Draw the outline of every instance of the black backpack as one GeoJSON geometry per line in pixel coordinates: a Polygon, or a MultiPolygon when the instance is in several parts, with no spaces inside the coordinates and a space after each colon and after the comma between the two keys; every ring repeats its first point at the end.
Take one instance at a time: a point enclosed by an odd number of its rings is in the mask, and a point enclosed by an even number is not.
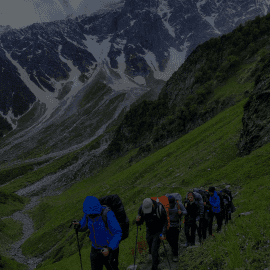
{"type": "Polygon", "coordinates": [[[222,192],[226,194],[230,197],[231,203],[233,198],[231,192],[229,189],[224,189],[219,192],[222,192]]]}
{"type": "Polygon", "coordinates": [[[106,206],[106,208],[102,210],[102,211],[101,215],[107,229],[109,230],[107,220],[107,215],[108,211],[112,210],[113,211],[120,226],[122,230],[122,234],[121,241],[125,240],[129,235],[129,220],[124,209],[123,203],[122,202],[120,198],[117,194],[113,194],[115,195],[110,195],[99,198],[99,202],[100,202],[102,206],[106,206]]]}
{"type": "Polygon", "coordinates": [[[200,194],[203,198],[205,201],[204,197],[205,198],[209,199],[210,195],[208,192],[200,189],[196,190],[196,192],[200,194]]]}

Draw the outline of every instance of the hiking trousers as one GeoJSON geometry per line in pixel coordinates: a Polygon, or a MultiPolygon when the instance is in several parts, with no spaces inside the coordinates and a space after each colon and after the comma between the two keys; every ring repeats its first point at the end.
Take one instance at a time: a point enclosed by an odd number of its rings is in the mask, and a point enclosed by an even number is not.
{"type": "Polygon", "coordinates": [[[158,252],[160,245],[161,241],[159,237],[159,236],[161,233],[160,232],[153,235],[148,232],[146,234],[146,238],[149,248],[149,254],[153,255],[152,256],[152,270],[158,270],[159,258],[158,252]]]}
{"type": "Polygon", "coordinates": [[[185,221],[185,233],[187,242],[193,245],[195,245],[195,234],[197,227],[196,222],[190,223],[186,223],[185,221]]]}
{"type": "Polygon", "coordinates": [[[118,266],[119,248],[119,247],[116,249],[111,251],[107,257],[106,257],[102,254],[100,249],[95,249],[92,245],[91,250],[90,256],[91,266],[91,270],[101,270],[103,269],[103,265],[105,266],[107,270],[119,270],[118,266]]]}
{"type": "Polygon", "coordinates": [[[173,256],[178,256],[178,244],[179,234],[180,232],[179,227],[170,227],[166,234],[166,237],[168,242],[172,249],[173,256]]]}
{"type": "Polygon", "coordinates": [[[205,241],[206,237],[208,222],[208,218],[203,218],[200,220],[201,230],[201,234],[203,239],[204,239],[205,241]]]}
{"type": "Polygon", "coordinates": [[[216,217],[218,228],[217,227],[217,232],[221,231],[223,218],[222,216],[222,212],[218,212],[220,213],[212,213],[209,218],[209,235],[212,235],[212,229],[214,216],[216,217]]]}

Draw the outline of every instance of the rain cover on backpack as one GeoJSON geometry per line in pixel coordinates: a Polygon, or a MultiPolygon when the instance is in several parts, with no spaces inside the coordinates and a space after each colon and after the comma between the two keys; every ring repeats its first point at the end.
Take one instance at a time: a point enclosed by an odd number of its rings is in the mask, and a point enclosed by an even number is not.
{"type": "Polygon", "coordinates": [[[169,197],[170,195],[174,197],[176,201],[180,201],[178,202],[182,203],[182,198],[180,194],[178,193],[170,193],[165,195],[165,196],[169,197]]]}
{"type": "MultiPolygon", "coordinates": [[[[164,196],[160,196],[162,197],[151,197],[151,199],[162,204],[166,212],[168,221],[167,230],[169,229],[170,225],[169,209],[170,207],[168,197],[164,196]]],[[[161,212],[159,208],[158,211],[160,212],[157,212],[158,216],[160,217],[161,212]]]]}

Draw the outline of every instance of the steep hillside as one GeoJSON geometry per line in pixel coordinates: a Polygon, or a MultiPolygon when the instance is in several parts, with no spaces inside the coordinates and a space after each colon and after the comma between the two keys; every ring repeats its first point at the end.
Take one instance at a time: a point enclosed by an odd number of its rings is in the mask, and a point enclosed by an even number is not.
{"type": "Polygon", "coordinates": [[[135,106],[126,114],[124,119],[117,129],[113,140],[109,146],[108,149],[110,155],[116,155],[121,154],[134,147],[141,147],[141,152],[147,153],[166,145],[204,123],[225,109],[235,104],[252,93],[255,81],[257,86],[261,71],[265,69],[263,63],[268,62],[269,56],[267,52],[269,47],[270,14],[261,18],[258,16],[255,20],[247,22],[244,26],[240,25],[233,32],[218,38],[213,38],[197,47],[190,55],[182,66],[175,72],[162,89],[156,101],[145,101],[135,106]]]}
{"type": "MultiPolygon", "coordinates": [[[[220,234],[216,234],[215,240],[208,238],[202,247],[185,251],[181,249],[179,265],[182,269],[233,269],[240,268],[247,269],[251,263],[255,269],[263,269],[269,265],[269,212],[269,159],[266,154],[269,150],[269,144],[247,156],[243,158],[238,156],[237,144],[242,126],[244,100],[236,105],[224,111],[200,127],[134,165],[130,165],[129,159],[138,149],[131,150],[126,156],[116,159],[111,165],[90,178],[85,179],[60,195],[42,199],[40,205],[28,212],[35,222],[35,232],[22,246],[23,254],[35,260],[45,254],[45,260],[39,268],[45,270],[78,268],[80,264],[76,237],[73,230],[68,228],[71,221],[75,219],[80,219],[82,215],[82,203],[87,195],[101,196],[117,193],[122,199],[129,218],[131,226],[130,237],[120,245],[120,270],[125,269],[134,262],[131,252],[135,242],[136,234],[136,226],[134,222],[138,209],[144,198],[157,195],[162,195],[168,192],[179,192],[184,197],[187,191],[195,187],[206,187],[213,185],[221,188],[229,184],[234,192],[234,200],[237,210],[232,216],[232,220],[227,227],[220,234]],[[249,215],[239,215],[244,212],[249,212],[249,215]],[[258,196],[264,197],[262,202],[258,196]]],[[[86,233],[81,233],[79,239],[81,247],[83,268],[90,267],[89,256],[90,244],[86,233]]],[[[145,253],[137,254],[137,262],[144,265],[145,253]]],[[[139,235],[145,238],[145,225],[139,235]]],[[[143,269],[150,270],[149,266],[143,269]]]]}

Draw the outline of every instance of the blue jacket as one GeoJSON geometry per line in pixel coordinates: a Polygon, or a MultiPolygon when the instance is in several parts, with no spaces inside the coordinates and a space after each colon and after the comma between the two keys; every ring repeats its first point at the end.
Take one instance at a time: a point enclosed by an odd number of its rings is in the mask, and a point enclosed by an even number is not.
{"type": "Polygon", "coordinates": [[[212,207],[212,211],[215,213],[220,213],[221,209],[221,200],[217,192],[215,191],[214,190],[214,195],[212,196],[210,196],[209,201],[212,207]]]}
{"type": "Polygon", "coordinates": [[[104,223],[101,215],[102,209],[106,208],[100,204],[99,200],[95,197],[91,196],[87,196],[84,202],[83,207],[84,216],[80,222],[81,228],[79,231],[84,231],[88,228],[90,231],[89,237],[92,242],[92,246],[97,249],[101,249],[105,247],[105,246],[109,247],[113,250],[117,249],[122,235],[122,230],[112,210],[107,213],[107,221],[109,230],[107,230],[104,223]],[[88,218],[88,225],[87,222],[87,215],[91,214],[101,214],[94,219],[88,218]]]}

